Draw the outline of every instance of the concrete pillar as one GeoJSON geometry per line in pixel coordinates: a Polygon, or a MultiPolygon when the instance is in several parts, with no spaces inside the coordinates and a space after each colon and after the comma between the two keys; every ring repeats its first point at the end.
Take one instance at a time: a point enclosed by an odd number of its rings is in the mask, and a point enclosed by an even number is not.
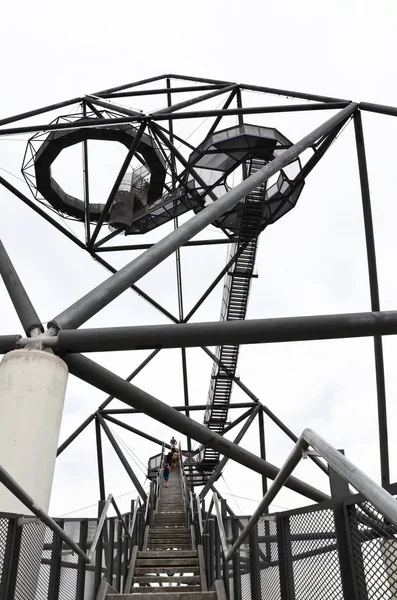
{"type": "MultiPolygon", "coordinates": [[[[48,512],[58,442],[68,374],[68,369],[63,360],[51,353],[40,350],[21,349],[10,352],[4,356],[0,365],[0,463],[41,508],[48,512]]],[[[30,514],[28,509],[2,485],[0,485],[0,512],[8,512],[30,514]]]]}

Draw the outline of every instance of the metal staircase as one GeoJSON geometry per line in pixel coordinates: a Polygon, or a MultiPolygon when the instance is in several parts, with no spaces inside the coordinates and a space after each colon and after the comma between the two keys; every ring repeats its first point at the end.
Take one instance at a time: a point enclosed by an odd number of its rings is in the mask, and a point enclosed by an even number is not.
{"type": "MultiPolygon", "coordinates": [[[[238,257],[225,278],[221,312],[221,319],[230,321],[245,319],[251,283],[255,262],[258,238],[263,222],[263,207],[267,187],[266,182],[256,188],[241,204],[240,228],[238,234],[238,240],[231,246],[229,259],[237,253],[238,257]]],[[[239,345],[224,345],[217,348],[216,356],[222,365],[227,369],[227,373],[214,361],[206,412],[203,423],[210,429],[222,435],[227,420],[233,380],[236,372],[239,350],[239,345]]],[[[203,448],[201,454],[200,469],[202,473],[202,483],[205,483],[207,474],[211,473],[219,461],[219,453],[211,448],[203,448]]],[[[248,163],[248,175],[252,175],[266,164],[264,160],[253,158],[248,163]]],[[[197,477],[193,483],[199,484],[197,477]]]]}
{"type": "Polygon", "coordinates": [[[142,549],[137,546],[133,547],[123,594],[117,593],[105,584],[98,594],[96,600],[125,600],[129,599],[160,600],[227,600],[223,582],[218,580],[213,590],[208,591],[203,550],[201,545],[196,546],[194,526],[191,521],[194,514],[188,510],[189,502],[189,492],[184,474],[180,465],[172,469],[169,479],[169,488],[161,487],[160,468],[156,484],[152,483],[154,492],[153,505],[145,531],[142,549]]]}

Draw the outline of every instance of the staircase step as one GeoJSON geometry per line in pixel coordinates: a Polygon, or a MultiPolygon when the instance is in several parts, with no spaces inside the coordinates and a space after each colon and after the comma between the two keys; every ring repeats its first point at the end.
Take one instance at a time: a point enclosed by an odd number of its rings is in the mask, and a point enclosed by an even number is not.
{"type": "Polygon", "coordinates": [[[192,548],[192,544],[191,540],[187,541],[180,542],[172,540],[168,542],[152,541],[148,541],[148,549],[157,551],[169,549],[174,551],[183,550],[188,550],[192,548]]]}
{"type": "MultiPolygon", "coordinates": [[[[199,553],[195,550],[187,550],[185,551],[171,551],[167,552],[166,557],[169,558],[197,558],[199,553]]],[[[137,555],[137,559],[164,558],[164,553],[160,551],[138,551],[137,555]]]]}
{"type": "Polygon", "coordinates": [[[197,575],[199,574],[199,566],[180,566],[182,565],[177,566],[173,565],[160,566],[154,565],[156,566],[139,567],[135,567],[134,572],[134,576],[139,576],[148,574],[167,573],[172,573],[177,572],[178,574],[187,573],[197,575]]]}
{"type": "Polygon", "coordinates": [[[203,592],[197,591],[197,586],[186,586],[182,587],[172,586],[159,588],[150,587],[144,588],[136,587],[137,593],[125,594],[109,594],[106,596],[107,600],[147,600],[147,594],[151,594],[154,600],[216,600],[216,592],[203,592]],[[158,590],[162,590],[159,592],[153,592],[153,590],[158,590]]]}
{"type": "Polygon", "coordinates": [[[144,559],[136,558],[136,567],[149,567],[153,568],[159,566],[175,566],[173,567],[190,565],[193,566],[198,566],[198,558],[156,558],[144,559]]]}
{"type": "Polygon", "coordinates": [[[146,584],[155,583],[183,583],[191,585],[194,584],[200,585],[200,576],[165,576],[167,577],[146,576],[132,577],[132,583],[146,584]]]}
{"type": "Polygon", "coordinates": [[[153,538],[149,536],[148,541],[148,543],[152,546],[156,544],[162,545],[165,544],[174,544],[180,545],[178,544],[183,544],[187,545],[191,543],[191,537],[169,537],[171,536],[159,538],[161,537],[155,537],[153,538]]]}
{"type": "Polygon", "coordinates": [[[185,533],[190,535],[190,529],[189,529],[185,527],[172,526],[172,525],[168,527],[154,527],[150,529],[150,534],[154,533],[159,534],[164,534],[162,533],[169,534],[183,534],[185,533]]]}

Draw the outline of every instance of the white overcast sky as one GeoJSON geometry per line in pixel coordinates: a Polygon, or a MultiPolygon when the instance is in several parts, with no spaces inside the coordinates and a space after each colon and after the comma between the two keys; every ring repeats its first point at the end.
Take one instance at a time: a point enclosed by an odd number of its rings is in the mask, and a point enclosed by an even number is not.
{"type": "MultiPolygon", "coordinates": [[[[317,2],[287,0],[283,2],[203,0],[196,3],[178,0],[142,2],[30,2],[25,0],[2,6],[0,118],[44,105],[162,73],[187,74],[385,104],[397,105],[397,87],[395,73],[397,9],[394,0],[317,2]]],[[[308,179],[296,209],[261,235],[257,263],[258,278],[253,281],[248,318],[365,311],[370,309],[363,225],[353,130],[351,123],[308,179]]],[[[375,478],[379,478],[377,439],[376,398],[372,339],[243,347],[238,369],[241,378],[296,434],[310,426],[375,478]]],[[[104,269],[1,187],[0,192],[0,235],[44,323],[108,276],[104,269]]],[[[371,187],[382,309],[397,309],[396,263],[396,158],[397,119],[366,113],[363,117],[371,187]]],[[[97,503],[98,495],[93,426],[59,458],[54,479],[51,514],[60,515],[97,503]]],[[[179,351],[163,351],[134,382],[170,405],[183,403],[179,351]]],[[[225,263],[226,247],[207,249],[185,249],[182,254],[187,310],[225,263]]],[[[166,323],[162,316],[129,290],[89,322],[88,326],[166,323]]],[[[260,476],[230,462],[218,486],[230,501],[236,512],[251,513],[261,496],[260,476]]],[[[70,376],[60,439],[64,439],[105,399],[103,394],[70,376]]],[[[384,339],[392,481],[397,477],[397,455],[393,433],[397,423],[395,358],[396,338],[384,339]]],[[[141,286],[177,314],[173,256],[142,280],[141,286]]],[[[276,126],[294,142],[331,115],[323,112],[262,118],[263,125],[276,126]]],[[[212,363],[200,350],[188,350],[191,403],[206,403],[212,363]]],[[[15,185],[26,191],[19,174],[27,137],[0,139],[0,170],[15,185]]],[[[105,442],[106,490],[118,496],[123,510],[134,495],[128,478],[105,442]]],[[[132,465],[143,482],[142,465],[159,447],[111,426],[129,450],[132,465]]],[[[134,352],[91,357],[126,377],[148,353],[134,352]]],[[[98,196],[105,193],[117,164],[113,148],[95,154],[98,196]]],[[[268,459],[280,466],[293,445],[266,419],[268,459]]],[[[0,333],[22,332],[4,287],[0,286],[0,333]]],[[[126,420],[135,426],[167,440],[176,432],[141,415],[126,420]]],[[[63,185],[73,191],[79,183],[78,163],[72,158],[58,166],[63,185]]],[[[311,464],[302,464],[295,474],[328,492],[326,477],[311,464]]],[[[197,314],[197,320],[218,320],[222,285],[197,314]]],[[[284,490],[275,501],[274,509],[305,504],[304,498],[284,490]]],[[[241,444],[258,453],[256,425],[241,444]]],[[[110,257],[116,267],[126,263],[128,255],[110,257]]],[[[245,401],[245,395],[235,388],[233,401],[245,401]]],[[[93,514],[95,505],[72,516],[93,514]]],[[[145,110],[144,102],[134,98],[134,105],[145,110]]],[[[149,239],[159,239],[167,230],[159,231],[149,239]]]]}

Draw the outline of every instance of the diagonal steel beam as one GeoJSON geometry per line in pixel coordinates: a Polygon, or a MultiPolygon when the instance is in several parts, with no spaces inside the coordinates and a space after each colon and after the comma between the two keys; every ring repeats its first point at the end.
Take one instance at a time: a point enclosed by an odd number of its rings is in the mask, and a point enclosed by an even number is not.
{"type": "MultiPolygon", "coordinates": [[[[230,457],[224,456],[220,461],[205,485],[199,496],[200,499],[204,499],[210,489],[215,482],[220,476],[230,457]]],[[[245,423],[236,437],[233,442],[234,444],[238,445],[241,441],[261,409],[259,405],[252,410],[250,415],[247,419],[245,423]]]]}
{"type": "MultiPolygon", "coordinates": [[[[166,404],[116,375],[102,366],[81,355],[67,354],[64,359],[68,366],[71,373],[95,387],[113,395],[130,406],[142,410],[145,414],[194,439],[202,444],[215,449],[224,455],[247,467],[272,479],[279,473],[279,469],[270,463],[243,449],[204,426],[185,416],[166,404]]],[[[328,500],[330,496],[293,477],[288,479],[286,486],[295,491],[316,501],[328,500]]]]}
{"type": "MultiPolygon", "coordinates": [[[[96,417],[97,411],[90,415],[59,447],[57,451],[57,456],[59,456],[78,436],[96,417]]],[[[160,349],[155,349],[126,379],[127,383],[128,382],[138,375],[147,364],[159,353],[160,349]]],[[[114,398],[114,396],[110,396],[99,406],[98,410],[102,411],[107,407],[114,398]]],[[[0,348],[1,351],[1,345],[0,348]]]]}
{"type": "Polygon", "coordinates": [[[72,99],[39,108],[22,113],[9,117],[0,120],[0,126],[19,121],[30,117],[35,116],[51,111],[55,110],[75,104],[79,103],[84,99],[81,97],[77,97],[72,99]]]}
{"type": "Polygon", "coordinates": [[[140,126],[129,149],[114,183],[107,199],[89,242],[88,245],[91,249],[94,244],[104,221],[108,214],[110,208],[113,202],[122,181],[138,148],[146,127],[146,123],[144,121],[140,126]]]}
{"type": "Polygon", "coordinates": [[[351,104],[318,127],[261,169],[246,179],[215,202],[205,208],[177,229],[165,237],[152,248],[142,254],[54,318],[48,325],[57,329],[66,329],[80,326],[115,299],[129,287],[162,262],[178,248],[189,240],[227,211],[231,209],[246,195],[300,155],[305,150],[343,121],[349,118],[357,108],[356,102],[351,104]]]}
{"type": "Polygon", "coordinates": [[[0,274],[3,280],[8,293],[16,311],[20,321],[28,337],[33,330],[44,331],[42,324],[28,295],[6,250],[2,242],[0,240],[0,274]]]}
{"type": "Polygon", "coordinates": [[[125,429],[130,432],[140,436],[147,440],[157,444],[165,447],[171,450],[171,445],[164,442],[129,425],[115,418],[110,416],[109,414],[103,413],[102,416],[107,420],[125,429]]]}
{"type": "Polygon", "coordinates": [[[143,501],[146,501],[147,495],[127,460],[113,435],[108,426],[105,422],[102,416],[98,412],[97,418],[101,426],[109,440],[127,473],[132,481],[136,489],[143,501]]]}
{"type": "Polygon", "coordinates": [[[192,98],[186,101],[175,104],[156,111],[150,114],[151,117],[155,118],[159,115],[164,114],[168,114],[187,107],[192,105],[196,103],[202,102],[225,93],[231,92],[238,88],[238,84],[232,84],[206,94],[192,98]]]}

